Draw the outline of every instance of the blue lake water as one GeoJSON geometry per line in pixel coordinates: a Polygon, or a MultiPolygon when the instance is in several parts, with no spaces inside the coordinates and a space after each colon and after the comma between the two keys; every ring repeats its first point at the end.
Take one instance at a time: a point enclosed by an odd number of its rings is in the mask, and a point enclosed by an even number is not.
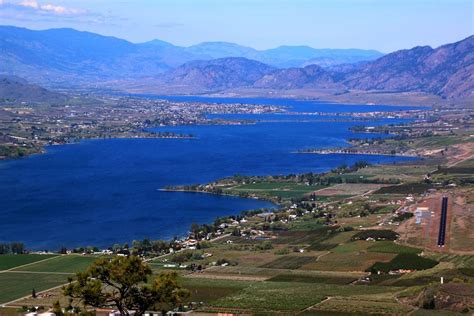
{"type": "MultiPolygon", "coordinates": [[[[346,139],[353,137],[376,137],[381,135],[369,134],[360,135],[349,132],[348,127],[361,123],[355,122],[333,122],[315,121],[328,117],[298,116],[298,121],[291,121],[296,117],[288,115],[252,115],[252,119],[263,119],[265,121],[250,125],[162,127],[156,130],[195,134],[197,139],[117,139],[84,141],[77,144],[49,147],[47,154],[31,156],[25,159],[0,162],[0,241],[22,241],[31,249],[48,249],[55,250],[62,246],[70,247],[91,245],[104,246],[145,238],[170,238],[184,234],[193,222],[203,223],[211,221],[218,216],[236,214],[243,210],[274,206],[268,202],[207,194],[163,192],[156,190],[167,185],[202,183],[237,174],[258,175],[309,172],[321,172],[343,164],[352,164],[360,159],[376,163],[388,163],[408,159],[383,156],[327,155],[296,154],[292,152],[305,148],[344,146],[346,139]]],[[[363,106],[337,106],[324,104],[288,104],[288,100],[277,100],[282,105],[289,105],[300,111],[344,111],[352,107],[349,111],[361,111],[367,108],[363,106]]],[[[372,125],[401,122],[393,118],[366,123],[372,125]]],[[[275,99],[250,99],[252,103],[275,104],[275,99]]],[[[370,110],[387,110],[383,107],[369,106],[370,110]]]]}

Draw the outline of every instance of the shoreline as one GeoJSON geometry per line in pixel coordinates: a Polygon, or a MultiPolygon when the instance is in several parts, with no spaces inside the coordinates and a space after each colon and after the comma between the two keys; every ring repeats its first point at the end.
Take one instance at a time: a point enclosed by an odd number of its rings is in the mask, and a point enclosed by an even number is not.
{"type": "Polygon", "coordinates": [[[131,89],[122,89],[123,92],[137,96],[176,97],[193,97],[210,98],[227,99],[231,98],[248,99],[256,98],[267,99],[281,99],[331,104],[332,105],[342,105],[347,104],[373,106],[381,105],[395,107],[407,107],[414,106],[426,109],[435,105],[445,104],[450,102],[437,97],[439,96],[423,93],[386,92],[381,93],[364,91],[359,96],[356,91],[351,91],[347,93],[335,95],[329,91],[311,90],[304,90],[298,89],[283,91],[277,91],[281,93],[274,93],[270,90],[263,89],[227,91],[208,91],[200,93],[186,92],[180,94],[166,93],[168,91],[131,89]],[[389,99],[395,98],[401,100],[398,102],[393,102],[389,99]],[[348,102],[348,97],[352,100],[348,102]]]}
{"type": "MultiPolygon", "coordinates": [[[[130,136],[125,137],[100,137],[82,138],[72,141],[61,143],[50,143],[52,144],[47,143],[41,146],[39,151],[32,152],[22,156],[11,157],[7,156],[0,156],[0,162],[17,160],[27,158],[31,156],[37,155],[41,155],[47,153],[47,147],[60,146],[79,144],[85,141],[107,140],[118,139],[183,139],[188,140],[199,139],[195,136],[171,136],[167,137],[167,136],[160,137],[160,136],[156,137],[138,136],[134,137],[130,136]]],[[[20,148],[20,146],[14,146],[20,148]]]]}
{"type": "Polygon", "coordinates": [[[243,197],[238,195],[226,193],[219,193],[206,191],[192,190],[181,189],[175,188],[171,189],[161,188],[162,189],[157,189],[157,191],[164,192],[171,192],[169,193],[175,192],[190,193],[207,194],[221,196],[225,196],[238,198],[256,200],[267,202],[269,202],[273,204],[278,207],[279,207],[283,206],[277,201],[275,201],[271,199],[266,199],[262,197],[243,197]]]}
{"type": "Polygon", "coordinates": [[[374,156],[381,156],[398,157],[417,158],[422,159],[422,157],[417,155],[403,154],[378,153],[370,152],[371,151],[363,152],[349,152],[342,150],[332,150],[328,149],[330,150],[325,150],[303,151],[295,151],[291,153],[296,154],[306,154],[327,155],[353,155],[374,156]]]}

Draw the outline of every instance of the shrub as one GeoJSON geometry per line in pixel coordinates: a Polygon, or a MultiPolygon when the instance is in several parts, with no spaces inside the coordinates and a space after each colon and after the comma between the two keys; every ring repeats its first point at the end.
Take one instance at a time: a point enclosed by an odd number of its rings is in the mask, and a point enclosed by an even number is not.
{"type": "Polygon", "coordinates": [[[401,222],[414,216],[413,213],[406,212],[402,214],[400,214],[398,215],[393,218],[393,221],[397,222],[401,222]]]}
{"type": "Polygon", "coordinates": [[[397,233],[391,230],[364,230],[366,231],[361,231],[355,234],[351,239],[352,240],[365,240],[369,238],[372,238],[376,240],[396,240],[399,236],[397,233]]]}
{"type": "Polygon", "coordinates": [[[268,250],[273,248],[273,246],[271,242],[269,241],[264,241],[264,242],[255,246],[255,249],[258,250],[268,250]]]}
{"type": "Polygon", "coordinates": [[[278,255],[285,255],[290,253],[290,252],[289,248],[285,247],[286,248],[282,248],[275,251],[275,254],[278,255]]]}

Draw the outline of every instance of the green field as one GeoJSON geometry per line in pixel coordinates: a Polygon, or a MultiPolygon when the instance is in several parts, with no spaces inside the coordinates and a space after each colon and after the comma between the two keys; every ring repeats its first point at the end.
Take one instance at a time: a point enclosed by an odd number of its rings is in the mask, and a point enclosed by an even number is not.
{"type": "Polygon", "coordinates": [[[433,253],[428,255],[428,257],[441,262],[448,262],[452,263],[456,266],[459,267],[474,268],[474,256],[470,255],[463,255],[447,254],[433,253]]]}
{"type": "Polygon", "coordinates": [[[283,269],[297,269],[302,266],[308,263],[313,262],[315,261],[315,257],[309,256],[298,256],[295,255],[291,256],[285,256],[278,258],[275,260],[265,264],[261,266],[262,268],[283,269]]]}
{"type": "Polygon", "coordinates": [[[271,278],[267,281],[274,282],[289,282],[312,283],[337,284],[348,284],[354,282],[359,278],[353,276],[349,276],[325,275],[314,275],[292,274],[282,274],[271,278]]]}
{"type": "Polygon", "coordinates": [[[67,275],[55,274],[24,273],[12,272],[0,273],[0,303],[5,303],[31,294],[33,289],[34,289],[38,292],[63,284],[67,283],[67,275]]]}
{"type": "Polygon", "coordinates": [[[93,262],[98,258],[90,256],[70,255],[61,256],[57,255],[32,255],[4,255],[0,256],[0,263],[4,270],[14,268],[8,272],[0,272],[0,302],[5,302],[17,299],[30,294],[34,288],[38,292],[63,284],[67,283],[68,277],[72,276],[76,272],[83,271],[93,262]]]}
{"type": "Polygon", "coordinates": [[[333,251],[331,252],[343,254],[344,253],[358,252],[365,251],[374,243],[363,240],[358,241],[354,241],[342,244],[331,250],[333,251]]]}
{"type": "Polygon", "coordinates": [[[23,254],[19,255],[13,254],[3,254],[5,255],[0,255],[0,271],[5,270],[11,269],[15,267],[43,260],[53,257],[57,255],[51,255],[29,254],[23,254]]]}
{"type": "Polygon", "coordinates": [[[390,261],[396,254],[382,253],[376,253],[361,251],[357,251],[355,252],[329,253],[329,254],[322,256],[316,261],[304,265],[300,269],[308,270],[331,271],[364,271],[370,267],[375,263],[379,261],[390,261]]]}
{"type": "Polygon", "coordinates": [[[392,253],[405,253],[418,254],[422,252],[422,250],[421,249],[397,244],[391,241],[378,241],[368,248],[369,253],[370,252],[392,253]]]}
{"type": "Polygon", "coordinates": [[[399,288],[372,286],[360,286],[312,283],[290,282],[257,282],[233,295],[220,299],[211,304],[212,306],[239,309],[255,311],[298,311],[318,303],[328,296],[348,296],[362,294],[374,294],[395,292],[399,288]]]}
{"type": "Polygon", "coordinates": [[[328,239],[336,236],[340,232],[336,232],[334,227],[322,226],[318,225],[313,227],[317,229],[308,231],[302,230],[283,231],[279,233],[276,239],[272,240],[272,243],[279,244],[289,244],[293,245],[298,244],[312,244],[322,242],[328,239]]]}
{"type": "Polygon", "coordinates": [[[310,310],[313,314],[311,315],[367,315],[405,315],[413,309],[396,301],[391,293],[383,295],[372,295],[356,296],[348,298],[344,297],[335,297],[328,300],[310,310]]]}
{"type": "Polygon", "coordinates": [[[314,185],[309,185],[299,184],[292,182],[260,182],[258,183],[239,185],[231,188],[230,191],[241,192],[245,192],[251,194],[255,194],[269,196],[273,196],[287,199],[301,197],[309,193],[320,189],[326,186],[314,185]]]}
{"type": "Polygon", "coordinates": [[[303,220],[305,219],[296,221],[291,222],[288,226],[288,229],[292,231],[311,231],[319,229],[325,226],[319,222],[321,221],[318,221],[314,219],[309,219],[303,220]]]}
{"type": "Polygon", "coordinates": [[[253,284],[255,282],[226,280],[210,279],[188,278],[184,277],[180,279],[180,284],[184,287],[190,291],[190,296],[186,301],[193,302],[204,302],[209,303],[226,296],[231,295],[253,284]]]}
{"type": "Polygon", "coordinates": [[[69,273],[73,273],[85,270],[91,263],[98,259],[98,257],[87,256],[73,255],[69,255],[65,256],[59,256],[53,259],[44,262],[40,262],[16,269],[14,271],[21,271],[44,272],[54,272],[69,273]]]}

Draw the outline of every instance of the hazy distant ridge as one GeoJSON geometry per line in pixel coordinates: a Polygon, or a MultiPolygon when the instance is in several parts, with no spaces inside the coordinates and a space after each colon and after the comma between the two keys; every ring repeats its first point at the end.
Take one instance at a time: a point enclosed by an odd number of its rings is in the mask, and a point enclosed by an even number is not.
{"type": "Polygon", "coordinates": [[[188,47],[180,47],[164,41],[158,40],[137,44],[118,38],[87,32],[82,32],[68,28],[37,31],[11,26],[0,26],[0,44],[2,51],[0,58],[3,73],[18,75],[22,77],[29,77],[38,82],[50,80],[61,81],[78,75],[90,78],[97,78],[120,79],[153,76],[194,60],[209,60],[227,57],[242,57],[263,62],[275,67],[302,66],[310,63],[321,64],[327,66],[344,63],[349,63],[374,59],[381,56],[380,52],[369,50],[347,49],[316,49],[305,46],[283,46],[273,49],[260,51],[233,43],[221,42],[207,42],[188,47]]]}

